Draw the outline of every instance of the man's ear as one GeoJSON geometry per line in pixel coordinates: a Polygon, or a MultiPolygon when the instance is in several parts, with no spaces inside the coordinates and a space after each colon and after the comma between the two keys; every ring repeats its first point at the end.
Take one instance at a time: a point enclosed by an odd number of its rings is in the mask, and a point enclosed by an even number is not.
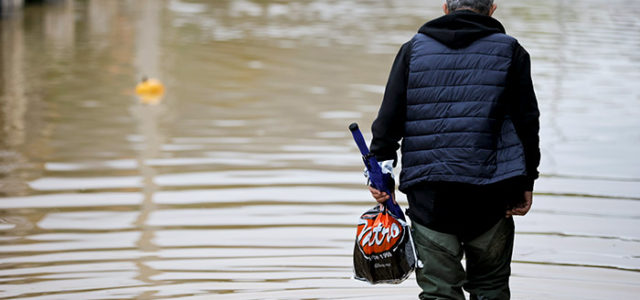
{"type": "Polygon", "coordinates": [[[450,12],[446,3],[443,4],[443,9],[444,13],[448,15],[450,12]]]}
{"type": "Polygon", "coordinates": [[[489,16],[493,16],[492,15],[497,8],[497,4],[493,4],[491,8],[490,7],[489,16]]]}

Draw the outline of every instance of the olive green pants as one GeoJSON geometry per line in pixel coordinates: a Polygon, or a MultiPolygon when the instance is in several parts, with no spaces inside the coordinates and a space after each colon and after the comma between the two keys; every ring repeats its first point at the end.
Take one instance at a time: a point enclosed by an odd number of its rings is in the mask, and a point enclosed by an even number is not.
{"type": "Polygon", "coordinates": [[[470,293],[470,300],[509,299],[510,295],[509,287],[510,265],[512,256],[514,233],[514,224],[512,218],[506,218],[501,220],[485,233],[467,242],[460,241],[455,235],[438,232],[415,223],[412,226],[412,233],[418,255],[424,266],[416,271],[417,283],[423,290],[420,294],[420,299],[464,299],[463,289],[470,293]],[[466,261],[466,272],[461,263],[464,254],[466,261]]]}

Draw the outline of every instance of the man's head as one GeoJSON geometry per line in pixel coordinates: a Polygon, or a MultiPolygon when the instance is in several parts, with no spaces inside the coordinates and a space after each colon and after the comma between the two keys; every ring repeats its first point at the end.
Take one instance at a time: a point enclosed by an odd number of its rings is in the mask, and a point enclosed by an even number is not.
{"type": "Polygon", "coordinates": [[[443,7],[445,14],[458,10],[471,10],[484,15],[491,16],[497,7],[497,5],[493,3],[493,0],[447,0],[443,7]]]}

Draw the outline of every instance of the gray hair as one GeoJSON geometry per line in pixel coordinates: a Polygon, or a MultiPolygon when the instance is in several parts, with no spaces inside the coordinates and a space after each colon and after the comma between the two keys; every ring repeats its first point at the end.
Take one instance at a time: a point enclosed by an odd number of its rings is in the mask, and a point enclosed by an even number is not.
{"type": "Polygon", "coordinates": [[[488,15],[493,4],[493,0],[446,0],[446,4],[449,10],[450,11],[454,11],[460,9],[470,9],[475,11],[481,14],[488,15]]]}

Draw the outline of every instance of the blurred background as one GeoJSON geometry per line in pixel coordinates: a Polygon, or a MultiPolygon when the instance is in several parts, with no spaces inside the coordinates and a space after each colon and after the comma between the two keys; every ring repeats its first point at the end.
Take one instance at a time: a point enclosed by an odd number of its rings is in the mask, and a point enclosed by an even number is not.
{"type": "MultiPolygon", "coordinates": [[[[442,1],[374,0],[113,0],[3,1],[0,29],[0,299],[367,299],[374,298],[416,299],[419,289],[412,277],[400,286],[371,286],[351,279],[351,258],[357,217],[373,204],[363,182],[361,159],[346,126],[358,121],[367,138],[382,97],[390,66],[400,45],[411,38],[424,21],[440,16],[442,1]],[[142,105],[135,95],[135,87],[144,75],[162,80],[166,92],[158,105],[142,105]]],[[[531,54],[534,81],[541,111],[542,174],[536,185],[533,209],[527,217],[515,219],[517,233],[512,276],[513,299],[636,299],[640,291],[640,65],[640,2],[617,0],[498,0],[497,17],[531,54]]]]}

